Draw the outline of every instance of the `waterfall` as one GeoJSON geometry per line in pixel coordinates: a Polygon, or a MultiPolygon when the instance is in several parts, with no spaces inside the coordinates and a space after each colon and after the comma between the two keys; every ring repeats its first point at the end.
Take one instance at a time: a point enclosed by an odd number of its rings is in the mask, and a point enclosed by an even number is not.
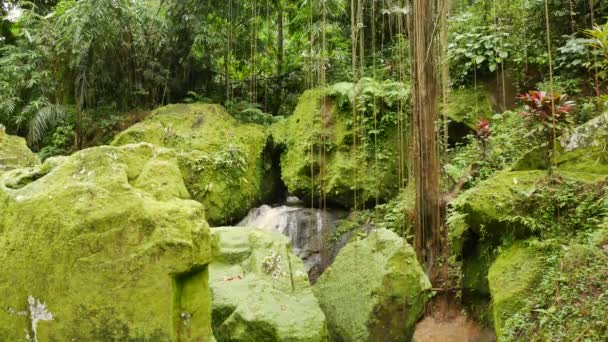
{"type": "Polygon", "coordinates": [[[289,238],[295,254],[302,259],[311,281],[314,282],[327,266],[331,264],[340,248],[348,241],[348,234],[336,240],[335,236],[339,221],[345,217],[346,213],[342,211],[330,209],[325,210],[302,207],[295,198],[291,197],[287,199],[288,204],[273,207],[266,205],[251,209],[248,215],[237,225],[263,229],[281,233],[289,238]]]}

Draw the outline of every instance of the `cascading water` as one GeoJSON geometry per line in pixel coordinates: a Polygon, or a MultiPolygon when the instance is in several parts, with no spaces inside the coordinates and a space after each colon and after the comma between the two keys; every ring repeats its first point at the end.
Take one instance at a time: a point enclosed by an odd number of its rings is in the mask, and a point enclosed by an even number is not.
{"type": "Polygon", "coordinates": [[[335,235],[339,221],[346,216],[346,212],[330,209],[325,210],[303,207],[295,198],[291,197],[287,199],[287,204],[274,207],[267,205],[251,209],[248,215],[237,225],[264,229],[277,232],[289,237],[295,254],[299,256],[303,261],[311,282],[316,281],[325,268],[332,263],[339,250],[349,238],[348,234],[336,239],[335,235]]]}

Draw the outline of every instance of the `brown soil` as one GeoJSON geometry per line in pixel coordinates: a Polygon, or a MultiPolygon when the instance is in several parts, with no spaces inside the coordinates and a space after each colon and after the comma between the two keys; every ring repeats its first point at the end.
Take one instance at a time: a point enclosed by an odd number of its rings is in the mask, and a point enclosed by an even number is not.
{"type": "Polygon", "coordinates": [[[417,324],[413,338],[413,342],[495,342],[496,338],[492,329],[480,325],[465,314],[461,307],[448,298],[440,298],[431,304],[431,313],[427,315],[424,319],[417,324]]]}

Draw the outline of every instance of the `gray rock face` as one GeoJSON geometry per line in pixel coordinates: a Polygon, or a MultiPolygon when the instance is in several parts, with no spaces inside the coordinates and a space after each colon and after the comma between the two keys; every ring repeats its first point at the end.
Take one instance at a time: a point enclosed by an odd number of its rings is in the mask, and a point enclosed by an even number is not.
{"type": "Polygon", "coordinates": [[[340,211],[315,209],[284,205],[276,207],[264,205],[250,211],[248,216],[241,221],[238,226],[254,227],[281,233],[289,238],[294,252],[304,263],[310,279],[314,282],[328,265],[332,263],[339,250],[347,240],[349,236],[344,236],[338,241],[334,241],[333,237],[336,232],[338,222],[346,215],[340,211]]]}
{"type": "Polygon", "coordinates": [[[608,112],[585,123],[578,127],[571,133],[560,138],[560,142],[565,151],[568,152],[575,150],[575,149],[599,146],[601,142],[608,138],[608,112]]]}

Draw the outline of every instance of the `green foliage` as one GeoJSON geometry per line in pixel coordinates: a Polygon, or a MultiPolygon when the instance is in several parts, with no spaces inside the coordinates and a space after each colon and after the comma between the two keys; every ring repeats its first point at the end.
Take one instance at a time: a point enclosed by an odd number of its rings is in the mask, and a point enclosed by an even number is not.
{"type": "MultiPolygon", "coordinates": [[[[62,120],[67,118],[70,106],[82,113],[99,106],[111,106],[120,110],[126,110],[140,106],[148,106],[165,101],[168,71],[162,61],[168,51],[168,40],[165,24],[157,13],[157,9],[145,2],[135,1],[88,0],[82,1],[65,0],[58,3],[52,15],[41,16],[33,8],[25,7],[19,21],[20,31],[15,44],[3,46],[0,56],[0,121],[12,132],[28,135],[29,144],[36,145],[62,120]]],[[[85,131],[84,122],[76,122],[75,129],[80,136],[85,131]]]]}
{"type": "Polygon", "coordinates": [[[257,106],[253,105],[248,102],[242,101],[238,102],[230,101],[227,104],[227,109],[230,114],[234,117],[241,122],[246,123],[251,123],[263,125],[268,126],[279,121],[284,118],[280,116],[274,116],[271,114],[263,112],[259,105],[257,106]]]}
{"type": "Polygon", "coordinates": [[[38,152],[39,158],[43,161],[48,158],[59,155],[65,155],[71,152],[71,148],[73,147],[74,143],[74,128],[72,124],[66,123],[64,122],[57,125],[51,137],[50,142],[44,142],[44,147],[38,152]]]}
{"type": "Polygon", "coordinates": [[[608,21],[602,25],[596,24],[593,29],[585,30],[585,32],[591,41],[587,44],[597,51],[597,58],[594,62],[590,62],[586,64],[589,68],[597,73],[598,77],[605,81],[608,79],[608,21]]]}
{"type": "Polygon", "coordinates": [[[558,53],[555,60],[557,69],[561,69],[575,72],[579,72],[584,68],[589,66],[590,61],[589,57],[592,52],[590,48],[593,43],[593,39],[587,38],[581,38],[574,34],[567,37],[565,44],[557,49],[558,53]]]}
{"type": "Polygon", "coordinates": [[[543,267],[538,280],[525,294],[522,300],[522,307],[504,321],[504,334],[501,340],[508,341],[531,340],[563,340],[576,336],[585,341],[598,341],[608,339],[608,299],[606,295],[608,291],[608,256],[585,235],[569,243],[556,243],[544,248],[544,253],[539,254],[543,267]]]}
{"type": "Polygon", "coordinates": [[[444,170],[454,183],[460,181],[466,181],[466,187],[470,187],[491,176],[497,171],[507,168],[520,158],[528,151],[537,145],[526,136],[528,129],[524,120],[515,112],[508,111],[501,114],[494,115],[490,121],[492,133],[485,143],[485,147],[476,136],[472,135],[467,136],[464,142],[457,145],[449,151],[450,161],[444,166],[444,170]]]}
{"type": "Polygon", "coordinates": [[[355,84],[343,82],[335,84],[329,87],[328,94],[334,97],[341,114],[346,117],[347,129],[354,129],[355,124],[359,126],[359,135],[364,136],[363,141],[366,147],[373,148],[373,139],[386,139],[399,121],[406,121],[404,108],[409,102],[409,86],[403,83],[390,81],[379,81],[369,78],[363,78],[355,84]],[[351,117],[353,105],[358,116],[355,123],[351,117]]]}
{"type": "Polygon", "coordinates": [[[449,55],[451,72],[453,80],[456,84],[462,84],[474,78],[474,73],[478,73],[479,78],[488,73],[495,72],[500,65],[508,58],[512,47],[508,39],[509,35],[504,27],[498,27],[494,25],[488,26],[475,26],[466,31],[455,33],[450,42],[448,50],[449,55]]]}

